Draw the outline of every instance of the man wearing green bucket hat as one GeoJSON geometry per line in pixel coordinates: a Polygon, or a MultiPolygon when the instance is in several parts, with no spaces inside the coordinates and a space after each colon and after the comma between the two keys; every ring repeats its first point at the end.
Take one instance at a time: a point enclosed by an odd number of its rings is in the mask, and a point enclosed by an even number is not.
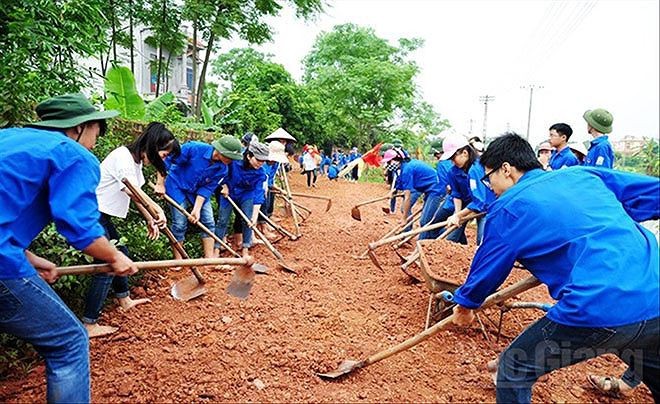
{"type": "Polygon", "coordinates": [[[584,163],[587,166],[595,166],[599,167],[612,168],[614,164],[615,155],[607,135],[612,132],[613,115],[604,109],[599,108],[592,110],[588,110],[582,115],[587,123],[587,132],[592,135],[593,139],[584,163]]]}
{"type": "Polygon", "coordinates": [[[85,328],[52,289],[43,281],[53,282],[58,277],[55,264],[28,251],[28,246],[41,230],[52,221],[63,236],[76,248],[111,265],[114,275],[125,276],[137,272],[135,264],[108,241],[99,222],[100,216],[95,192],[100,180],[99,161],[88,151],[95,145],[96,139],[105,127],[105,120],[118,115],[118,111],[97,111],[82,94],[69,94],[47,99],[35,108],[41,120],[25,127],[0,130],[0,248],[0,332],[13,335],[33,345],[46,362],[47,402],[90,402],[89,342],[85,328]]]}
{"type": "MultiPolygon", "coordinates": [[[[173,207],[171,209],[171,229],[177,241],[183,243],[188,225],[188,221],[194,224],[199,221],[212,231],[216,228],[210,197],[228,173],[228,166],[234,160],[242,160],[240,140],[232,136],[225,135],[210,144],[197,141],[189,141],[182,145],[180,155],[176,157],[168,157],[165,161],[169,173],[165,179],[159,176],[156,188],[156,193],[165,193],[184,208],[192,207],[190,214],[191,219],[187,219],[180,211],[173,207]]],[[[206,258],[214,257],[214,242],[207,233],[200,232],[204,254],[206,258]]],[[[175,259],[182,259],[176,248],[173,252],[175,259]]]]}

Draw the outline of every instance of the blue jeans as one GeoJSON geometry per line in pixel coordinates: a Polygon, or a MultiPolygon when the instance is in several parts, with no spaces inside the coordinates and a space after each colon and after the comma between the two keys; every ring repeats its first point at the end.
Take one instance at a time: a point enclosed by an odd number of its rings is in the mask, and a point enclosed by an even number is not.
{"type": "MultiPolygon", "coordinates": [[[[415,191],[411,191],[410,200],[410,210],[408,215],[408,219],[411,216],[414,209],[414,207],[417,201],[422,194],[422,193],[415,191]]],[[[405,233],[412,230],[412,224],[411,224],[404,229],[405,233]]],[[[404,204],[402,201],[401,206],[401,211],[402,213],[404,208],[404,204]]]]}
{"type": "Polygon", "coordinates": [[[33,345],[37,352],[44,358],[46,365],[47,389],[47,402],[90,402],[90,381],[89,346],[87,333],[76,317],[47,283],[36,275],[30,277],[11,279],[0,279],[0,332],[15,336],[33,345]]]}
{"type": "MultiPolygon", "coordinates": [[[[231,204],[224,198],[220,198],[217,223],[215,227],[215,235],[221,239],[224,238],[227,232],[227,229],[233,208],[231,204]]],[[[237,214],[235,220],[241,220],[242,224],[242,233],[243,237],[242,248],[249,248],[252,244],[252,230],[241,218],[239,214],[237,214]]],[[[242,211],[249,219],[253,215],[253,199],[246,199],[241,201],[234,201],[242,211]]],[[[215,248],[220,248],[220,245],[216,244],[215,248]]]]}
{"type": "Polygon", "coordinates": [[[631,369],[650,389],[656,402],[660,402],[660,317],[624,326],[603,328],[589,328],[565,326],[543,317],[520,334],[500,356],[497,378],[497,403],[527,403],[531,402],[532,386],[539,377],[552,371],[607,353],[613,353],[629,365],[631,369]]]}
{"type": "MultiPolygon", "coordinates": [[[[94,324],[97,322],[111,286],[117,298],[122,298],[130,295],[128,277],[124,276],[117,276],[106,274],[94,274],[91,279],[91,283],[86,295],[84,312],[83,313],[82,322],[88,324],[94,324]]],[[[119,241],[120,237],[116,229],[109,216],[102,213],[100,223],[105,231],[105,235],[108,240],[114,240],[119,241]]],[[[116,246],[124,255],[129,256],[128,248],[122,244],[116,246]]],[[[95,264],[103,261],[95,260],[95,264]]]]}
{"type": "MultiPolygon", "coordinates": [[[[426,195],[420,220],[420,226],[424,226],[432,224],[437,222],[436,218],[441,206],[441,202],[443,201],[443,197],[439,195],[426,195]]],[[[438,230],[430,230],[419,234],[419,240],[428,239],[432,239],[437,238],[438,234],[437,233],[438,230]]]]}
{"type": "MultiPolygon", "coordinates": [[[[265,200],[262,204],[260,210],[264,215],[270,218],[272,216],[274,209],[275,198],[275,194],[269,189],[266,195],[265,200]]],[[[266,220],[259,216],[258,223],[266,223],[266,220]]]]}
{"type": "MultiPolygon", "coordinates": [[[[171,206],[172,225],[171,230],[177,241],[182,242],[184,241],[189,221],[184,214],[180,212],[175,208],[171,206]]],[[[214,231],[215,224],[214,220],[212,207],[210,199],[207,199],[202,206],[200,213],[200,222],[211,231],[214,231]]],[[[181,205],[185,209],[187,209],[193,205],[186,199],[181,205]]],[[[211,236],[203,232],[200,232],[200,238],[206,238],[211,236]]]]}
{"type": "MultiPolygon", "coordinates": [[[[465,235],[466,222],[457,229],[451,232],[446,238],[447,240],[465,245],[467,245],[467,239],[465,235]]],[[[454,214],[454,209],[449,209],[443,206],[444,207],[440,207],[434,219],[434,222],[441,222],[445,221],[454,214]]],[[[436,236],[430,238],[436,238],[445,231],[445,227],[433,231],[436,236]]]]}

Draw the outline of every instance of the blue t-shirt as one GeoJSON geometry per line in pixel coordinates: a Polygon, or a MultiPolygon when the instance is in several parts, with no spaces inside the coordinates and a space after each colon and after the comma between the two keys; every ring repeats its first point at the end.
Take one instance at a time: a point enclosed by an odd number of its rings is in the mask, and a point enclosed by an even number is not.
{"type": "Polygon", "coordinates": [[[472,194],[470,190],[469,179],[468,173],[454,165],[453,165],[449,172],[449,184],[451,187],[451,198],[461,199],[463,208],[467,207],[472,202],[472,194]]]}
{"type": "Polygon", "coordinates": [[[208,200],[220,182],[227,174],[227,166],[222,162],[212,160],[214,148],[208,144],[196,141],[190,141],[182,145],[180,155],[175,158],[168,156],[165,160],[168,173],[165,184],[167,194],[180,204],[186,200],[193,204],[198,195],[208,200]]]}
{"type": "Polygon", "coordinates": [[[580,162],[571,150],[570,147],[567,146],[559,152],[553,150],[549,161],[549,165],[553,170],[557,170],[563,168],[580,165],[580,162]]]}
{"type": "Polygon", "coordinates": [[[592,140],[590,148],[584,162],[584,166],[592,166],[608,168],[613,168],[615,157],[612,147],[608,139],[608,136],[604,135],[592,140]]]}
{"type": "MultiPolygon", "coordinates": [[[[450,170],[454,165],[451,160],[439,160],[436,165],[436,172],[440,186],[442,187],[443,191],[447,189],[447,186],[450,186],[449,181],[450,170]]],[[[448,194],[442,207],[448,210],[454,210],[454,205],[453,198],[448,194]]]]}
{"type": "Polygon", "coordinates": [[[95,192],[100,179],[100,171],[98,159],[84,147],[60,132],[31,128],[12,128],[0,131],[0,279],[12,279],[36,275],[36,271],[28,261],[24,251],[38,234],[49,222],[54,221],[58,231],[77,249],[84,250],[95,240],[106,234],[99,222],[100,216],[95,192]]]}
{"type": "Polygon", "coordinates": [[[328,171],[328,178],[331,179],[335,179],[338,177],[339,169],[336,164],[333,164],[329,166],[328,171]]]}
{"type": "MultiPolygon", "coordinates": [[[[245,162],[241,160],[232,162],[229,168],[229,174],[226,179],[226,183],[229,188],[229,195],[237,204],[248,199],[252,199],[253,204],[262,204],[265,199],[265,189],[264,184],[267,180],[267,176],[263,166],[258,169],[245,166],[245,162]]],[[[222,199],[223,203],[229,203],[223,197],[222,199]]]]}
{"type": "Polygon", "coordinates": [[[471,166],[468,172],[470,190],[472,198],[471,202],[467,206],[463,206],[473,211],[478,212],[486,212],[491,204],[495,201],[496,197],[493,191],[484,184],[481,180],[485,174],[485,169],[478,158],[471,166]]]}
{"type": "Polygon", "coordinates": [[[276,162],[275,161],[272,165],[268,163],[263,163],[265,164],[261,167],[264,169],[264,173],[267,175],[268,181],[267,186],[268,184],[268,188],[272,188],[274,185],[274,183],[278,169],[279,169],[280,163],[276,162]]]}
{"type": "Polygon", "coordinates": [[[610,170],[584,167],[572,167],[560,171],[546,172],[536,169],[524,174],[517,183],[502,194],[490,207],[483,242],[476,253],[465,283],[456,291],[455,301],[464,307],[476,308],[503,283],[517,260],[547,287],[550,294],[557,302],[547,313],[548,318],[560,324],[577,327],[615,327],[658,317],[660,313],[660,288],[658,243],[654,235],[637,222],[660,218],[660,182],[658,178],[610,170]],[[574,192],[578,183],[580,193],[574,192]]]}
{"type": "Polygon", "coordinates": [[[434,169],[430,166],[418,160],[412,159],[409,161],[403,162],[401,166],[400,173],[397,179],[396,189],[403,190],[415,191],[429,195],[444,195],[445,190],[438,181],[438,177],[434,169]]]}

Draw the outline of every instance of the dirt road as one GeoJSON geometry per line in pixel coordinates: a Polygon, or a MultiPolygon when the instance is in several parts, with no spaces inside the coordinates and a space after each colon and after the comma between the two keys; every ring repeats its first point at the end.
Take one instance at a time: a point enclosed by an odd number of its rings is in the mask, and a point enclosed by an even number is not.
{"type": "MultiPolygon", "coordinates": [[[[271,255],[261,246],[253,253],[259,261],[272,265],[271,274],[258,277],[249,300],[242,302],[223,293],[231,274],[206,271],[209,293],[199,299],[185,303],[173,301],[169,294],[170,284],[188,273],[161,272],[159,276],[150,276],[144,292],[153,299],[152,303],[124,313],[115,307],[107,307],[102,323],[122,327],[116,335],[91,341],[93,400],[99,402],[300,401],[331,402],[400,402],[495,401],[493,385],[485,369],[486,362],[495,357],[511,339],[506,337],[495,343],[495,334],[488,343],[476,324],[467,329],[455,327],[410,350],[335,382],[322,381],[313,372],[331,370],[344,358],[358,359],[406,339],[422,330],[425,319],[428,293],[423,284],[413,285],[397,266],[398,257],[384,249],[380,255],[385,271],[378,270],[367,260],[361,261],[350,258],[396,223],[394,216],[384,216],[378,204],[362,207],[362,223],[351,219],[350,207],[358,202],[386,193],[385,185],[319,181],[319,188],[310,191],[304,187],[302,175],[291,176],[295,190],[333,197],[333,210],[324,214],[325,201],[299,199],[315,212],[302,226],[303,237],[296,242],[282,241],[276,245],[288,261],[301,269],[300,274],[294,275],[277,270],[271,255]]],[[[533,397],[535,402],[608,402],[612,399],[592,391],[585,377],[589,373],[619,375],[626,368],[615,356],[601,358],[550,374],[548,382],[536,384],[533,397]]],[[[43,364],[25,378],[0,382],[0,402],[42,401],[46,395],[43,364]]],[[[512,338],[540,314],[532,311],[506,314],[503,334],[512,338]]],[[[626,402],[651,401],[650,392],[642,385],[626,402]]],[[[526,297],[537,300],[549,300],[544,288],[539,288],[526,297]]],[[[469,263],[467,255],[458,261],[469,263]]],[[[496,328],[487,322],[489,331],[496,328]]],[[[489,315],[496,320],[497,312],[489,315]]]]}

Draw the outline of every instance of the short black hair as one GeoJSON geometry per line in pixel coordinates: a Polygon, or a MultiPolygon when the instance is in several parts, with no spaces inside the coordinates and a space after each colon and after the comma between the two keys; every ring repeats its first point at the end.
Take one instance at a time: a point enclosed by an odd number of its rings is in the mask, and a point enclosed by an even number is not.
{"type": "Polygon", "coordinates": [[[145,153],[150,162],[161,175],[165,176],[167,171],[165,164],[158,153],[160,151],[168,151],[170,156],[175,158],[181,153],[180,145],[178,141],[171,132],[167,129],[163,123],[157,122],[150,122],[143,132],[134,142],[127,146],[132,155],[140,160],[142,153],[145,153]]]}
{"type": "Polygon", "coordinates": [[[555,130],[558,134],[567,136],[566,137],[566,141],[568,142],[573,132],[572,128],[567,124],[563,123],[557,123],[552,125],[549,129],[550,130],[555,130]]]}
{"type": "Polygon", "coordinates": [[[482,165],[491,169],[501,167],[504,162],[508,162],[511,166],[515,167],[520,171],[525,172],[542,167],[536,156],[532,147],[526,140],[517,134],[512,132],[508,132],[492,141],[489,146],[480,159],[482,165]]]}

